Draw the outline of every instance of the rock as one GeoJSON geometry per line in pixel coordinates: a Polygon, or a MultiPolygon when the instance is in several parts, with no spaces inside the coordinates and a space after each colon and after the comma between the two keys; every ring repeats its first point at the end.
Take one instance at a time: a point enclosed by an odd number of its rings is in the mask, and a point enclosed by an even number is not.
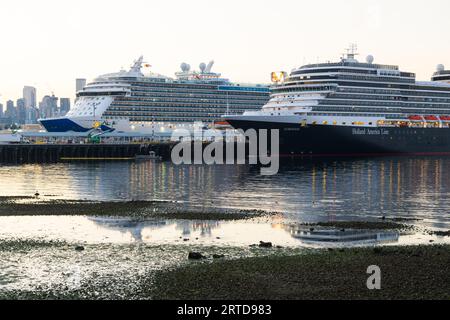
{"type": "Polygon", "coordinates": [[[222,254],[213,254],[213,258],[216,259],[224,258],[225,256],[222,254]]]}
{"type": "Polygon", "coordinates": [[[382,253],[383,249],[382,251],[382,247],[375,247],[374,249],[373,247],[373,252],[377,254],[378,254],[382,253]]]}
{"type": "Polygon", "coordinates": [[[189,252],[188,257],[188,259],[194,260],[198,260],[203,259],[206,257],[201,254],[202,253],[196,252],[189,252]]]}
{"type": "Polygon", "coordinates": [[[276,248],[278,249],[282,249],[283,247],[279,245],[277,245],[276,248]]]}
{"type": "Polygon", "coordinates": [[[189,242],[189,238],[184,238],[183,241],[187,242],[188,240],[189,242]]]}
{"type": "Polygon", "coordinates": [[[450,230],[446,231],[432,231],[432,234],[439,236],[443,236],[442,237],[446,236],[450,236],[450,230]]]}
{"type": "Polygon", "coordinates": [[[220,237],[216,237],[216,239],[222,239],[220,237]]]}
{"type": "Polygon", "coordinates": [[[429,240],[430,243],[433,243],[435,241],[433,240],[429,240]]]}
{"type": "Polygon", "coordinates": [[[80,246],[76,246],[75,249],[77,251],[84,251],[85,249],[83,246],[79,245],[80,246]]]}
{"type": "Polygon", "coordinates": [[[271,242],[267,242],[261,241],[260,240],[259,247],[267,248],[271,248],[272,247],[272,243],[271,242]]]}

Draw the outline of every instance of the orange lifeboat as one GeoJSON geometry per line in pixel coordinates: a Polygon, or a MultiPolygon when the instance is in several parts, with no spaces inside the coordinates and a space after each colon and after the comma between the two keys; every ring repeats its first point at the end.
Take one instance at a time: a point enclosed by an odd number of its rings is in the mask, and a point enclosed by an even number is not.
{"type": "Polygon", "coordinates": [[[439,117],[442,121],[450,121],[450,116],[442,115],[439,117]]]}
{"type": "Polygon", "coordinates": [[[426,115],[428,116],[424,116],[424,119],[428,121],[437,121],[439,120],[437,116],[431,115],[426,115]]]}
{"type": "Polygon", "coordinates": [[[417,115],[412,115],[407,118],[410,120],[417,121],[421,121],[423,120],[421,116],[417,115]]]}

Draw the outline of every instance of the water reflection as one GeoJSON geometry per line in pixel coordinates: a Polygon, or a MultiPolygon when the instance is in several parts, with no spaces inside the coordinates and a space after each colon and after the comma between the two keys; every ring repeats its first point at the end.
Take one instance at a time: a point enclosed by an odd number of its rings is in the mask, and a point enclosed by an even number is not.
{"type": "Polygon", "coordinates": [[[180,220],[176,221],[170,220],[150,220],[130,218],[102,217],[87,217],[88,220],[94,222],[99,227],[120,232],[122,234],[130,234],[135,242],[141,242],[149,239],[149,237],[145,238],[142,234],[151,233],[158,229],[171,230],[166,232],[173,236],[174,234],[185,239],[192,235],[203,237],[211,237],[213,234],[213,229],[220,228],[220,221],[202,221],[180,220]],[[176,226],[173,230],[172,226],[176,226]]]}
{"type": "Polygon", "coordinates": [[[339,230],[335,229],[327,229],[307,228],[303,226],[294,225],[290,225],[285,228],[293,237],[308,243],[349,243],[353,242],[376,243],[398,242],[401,233],[394,231],[368,230],[346,229],[339,230]]]}
{"type": "Polygon", "coordinates": [[[124,234],[129,233],[136,242],[142,242],[142,231],[146,228],[152,229],[162,227],[167,225],[167,221],[147,220],[138,220],[130,218],[116,218],[94,217],[88,217],[87,219],[92,221],[98,226],[109,229],[117,231],[124,234]]]}
{"type": "MultiPolygon", "coordinates": [[[[218,221],[191,221],[187,220],[173,221],[139,221],[131,219],[119,218],[102,218],[88,218],[103,228],[116,230],[122,233],[130,232],[135,241],[139,242],[143,241],[143,233],[154,233],[158,229],[166,233],[166,239],[174,239],[178,236],[184,240],[188,240],[190,236],[213,239],[215,234],[222,234],[226,239],[232,237],[228,232],[220,229],[230,223],[222,223],[218,221]],[[163,228],[174,224],[175,228],[163,228]]],[[[348,229],[316,228],[308,227],[304,225],[294,224],[285,225],[285,224],[272,223],[270,225],[272,232],[265,237],[275,237],[284,244],[295,244],[295,242],[287,241],[289,235],[294,239],[304,243],[315,244],[327,243],[340,244],[362,243],[369,244],[398,242],[401,233],[394,231],[368,230],[348,229]]],[[[238,235],[248,229],[261,229],[253,238],[252,242],[258,242],[260,239],[256,237],[264,232],[268,225],[260,223],[254,224],[242,222],[234,222],[235,229],[232,235],[238,235]]],[[[147,237],[147,241],[152,242],[151,237],[147,237]]]]}
{"type": "Polygon", "coordinates": [[[178,245],[182,244],[191,245],[216,246],[249,246],[264,241],[283,246],[294,247],[349,245],[398,243],[402,244],[427,243],[432,240],[436,243],[450,243],[450,237],[442,237],[411,233],[406,234],[388,231],[343,230],[328,228],[315,228],[311,230],[300,223],[287,223],[272,221],[265,222],[259,221],[206,221],[184,220],[146,220],[129,218],[66,216],[9,216],[0,218],[0,240],[13,239],[37,239],[49,241],[62,241],[74,244],[84,243],[89,244],[137,244],[142,243],[156,245],[178,245]]]}
{"type": "Polygon", "coordinates": [[[383,215],[394,217],[403,217],[423,219],[421,223],[427,226],[450,229],[450,169],[450,158],[401,158],[362,159],[358,160],[306,160],[298,159],[294,162],[282,163],[279,174],[272,176],[260,176],[258,168],[244,165],[204,166],[175,166],[169,162],[83,163],[44,165],[0,166],[0,194],[5,195],[31,195],[38,189],[42,195],[53,195],[66,198],[108,200],[112,199],[177,200],[186,208],[196,208],[208,210],[209,208],[260,209],[285,212],[287,220],[309,222],[340,220],[374,219],[383,215]]]}

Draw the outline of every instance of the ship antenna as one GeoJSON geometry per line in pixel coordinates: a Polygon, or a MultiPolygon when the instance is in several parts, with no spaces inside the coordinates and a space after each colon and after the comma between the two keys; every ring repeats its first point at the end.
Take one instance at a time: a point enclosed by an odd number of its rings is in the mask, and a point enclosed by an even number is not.
{"type": "Polygon", "coordinates": [[[133,66],[132,66],[130,71],[135,72],[140,72],[142,67],[143,61],[143,56],[140,56],[139,59],[134,62],[133,66]]]}
{"type": "Polygon", "coordinates": [[[347,58],[349,59],[353,59],[358,55],[357,50],[357,44],[353,43],[351,43],[349,47],[349,49],[347,49],[347,58]]]}

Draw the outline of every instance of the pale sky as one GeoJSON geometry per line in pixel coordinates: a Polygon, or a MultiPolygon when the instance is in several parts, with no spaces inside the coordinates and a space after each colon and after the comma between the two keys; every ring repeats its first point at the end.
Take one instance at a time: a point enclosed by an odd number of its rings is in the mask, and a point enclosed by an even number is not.
{"type": "Polygon", "coordinates": [[[60,97],[74,97],[76,77],[91,79],[100,74],[117,71],[124,67],[128,68],[137,56],[144,55],[146,61],[152,65],[152,71],[171,76],[179,69],[180,63],[186,62],[197,69],[199,63],[214,59],[216,63],[213,70],[236,82],[268,83],[270,71],[287,71],[309,62],[337,60],[349,43],[357,43],[363,61],[367,54],[374,54],[376,63],[399,64],[402,70],[416,72],[419,80],[428,80],[440,62],[450,69],[450,0],[307,0],[219,0],[75,0],[0,0],[0,102],[21,97],[24,84],[37,87],[39,101],[43,95],[53,92],[60,97]]]}

